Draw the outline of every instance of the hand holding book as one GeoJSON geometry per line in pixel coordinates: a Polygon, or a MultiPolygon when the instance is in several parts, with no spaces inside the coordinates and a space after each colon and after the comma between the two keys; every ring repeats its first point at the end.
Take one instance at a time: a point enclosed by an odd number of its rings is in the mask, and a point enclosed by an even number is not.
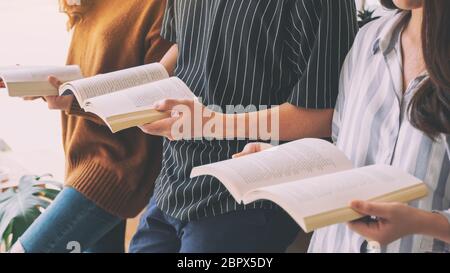
{"type": "Polygon", "coordinates": [[[382,246],[387,245],[399,239],[409,235],[420,234],[426,235],[443,241],[450,242],[450,226],[447,219],[439,214],[428,212],[411,207],[401,203],[388,203],[357,201],[353,201],[350,206],[354,210],[362,215],[366,215],[379,218],[377,221],[366,222],[358,220],[349,223],[349,227],[353,230],[369,240],[376,241],[382,246]]]}
{"type": "MultiPolygon", "coordinates": [[[[48,105],[48,108],[52,110],[60,110],[65,111],[69,110],[74,101],[74,96],[72,95],[68,95],[64,96],[45,96],[44,98],[48,105]]],[[[50,76],[48,80],[51,85],[58,89],[59,89],[62,84],[63,84],[60,80],[53,76],[50,76]]]]}
{"type": "MultiPolygon", "coordinates": [[[[423,211],[409,206],[403,203],[393,202],[389,203],[385,202],[375,202],[356,200],[352,200],[349,207],[361,216],[376,217],[378,220],[368,222],[360,219],[353,221],[348,224],[351,229],[364,237],[368,240],[377,242],[382,246],[387,245],[405,236],[416,234],[423,234],[445,241],[450,242],[450,226],[447,220],[439,214],[423,211]]],[[[271,145],[264,143],[252,143],[247,145],[242,152],[233,156],[233,158],[237,158],[261,152],[271,148],[271,145]]],[[[407,202],[408,199],[402,201],[407,202]]]]}
{"type": "Polygon", "coordinates": [[[256,153],[250,152],[265,149],[266,145],[250,144],[244,152],[245,156],[238,156],[233,159],[208,165],[196,167],[192,170],[191,177],[210,175],[216,177],[226,187],[237,202],[248,204],[258,200],[269,200],[279,205],[291,215],[303,229],[307,232],[330,225],[352,221],[365,216],[350,207],[350,203],[354,200],[361,200],[381,202],[397,202],[406,203],[427,196],[427,186],[416,178],[400,170],[390,166],[380,165],[369,166],[360,168],[353,168],[351,161],[333,145],[325,141],[316,139],[305,139],[292,142],[256,153]]]}
{"type": "MultiPolygon", "coordinates": [[[[32,101],[43,98],[42,99],[47,103],[49,109],[52,110],[58,110],[65,111],[69,110],[72,105],[74,101],[74,96],[72,95],[60,96],[59,95],[55,96],[51,95],[52,96],[27,96],[23,97],[24,102],[25,101],[32,101]]],[[[63,83],[58,79],[54,76],[49,76],[48,81],[55,89],[59,89],[59,88],[63,83]]]]}
{"type": "Polygon", "coordinates": [[[170,113],[154,110],[153,103],[165,99],[182,99],[195,100],[196,97],[183,81],[175,77],[171,77],[160,63],[156,63],[99,75],[84,79],[78,66],[54,67],[16,67],[4,69],[0,69],[0,82],[4,83],[11,97],[46,97],[49,103],[49,107],[53,109],[67,110],[75,98],[80,106],[84,111],[95,115],[102,119],[114,133],[129,128],[149,124],[162,119],[170,118],[170,113]],[[55,76],[49,82],[47,78],[51,75],[55,76]]]}
{"type": "Polygon", "coordinates": [[[186,140],[205,138],[219,138],[222,136],[215,135],[216,131],[212,130],[204,130],[204,126],[208,124],[208,122],[216,118],[220,119],[222,114],[209,109],[196,100],[188,99],[183,99],[179,100],[173,99],[167,99],[155,103],[154,106],[155,110],[162,112],[169,112],[173,115],[169,118],[165,119],[141,126],[140,127],[143,132],[151,135],[164,137],[172,141],[185,139],[186,140]]]}
{"type": "Polygon", "coordinates": [[[273,148],[272,144],[271,146],[270,144],[257,142],[258,143],[253,143],[247,144],[241,152],[234,155],[233,154],[233,158],[237,158],[248,155],[261,152],[268,149],[273,148]]]}

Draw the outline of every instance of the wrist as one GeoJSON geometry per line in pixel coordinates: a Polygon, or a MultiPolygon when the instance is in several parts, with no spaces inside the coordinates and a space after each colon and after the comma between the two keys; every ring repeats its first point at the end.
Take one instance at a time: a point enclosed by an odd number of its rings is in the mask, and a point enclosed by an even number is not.
{"type": "Polygon", "coordinates": [[[222,136],[220,136],[224,139],[233,139],[237,137],[236,133],[237,125],[237,115],[235,114],[228,114],[220,113],[220,119],[222,122],[222,136]]]}
{"type": "Polygon", "coordinates": [[[67,112],[71,110],[74,106],[74,102],[73,101],[69,103],[68,103],[65,108],[66,109],[61,109],[66,112],[67,112]]]}
{"type": "Polygon", "coordinates": [[[68,101],[64,108],[66,109],[62,109],[63,111],[68,112],[72,111],[75,108],[80,108],[81,111],[81,107],[78,104],[78,103],[74,98],[73,96],[70,100],[69,98],[68,101]]]}
{"type": "Polygon", "coordinates": [[[227,118],[225,114],[218,112],[212,111],[206,116],[208,117],[203,116],[202,129],[202,136],[205,138],[210,138],[220,140],[224,139],[226,136],[226,132],[225,128],[226,120],[227,118]]]}
{"type": "Polygon", "coordinates": [[[159,64],[163,66],[161,67],[164,67],[165,70],[170,77],[173,76],[173,70],[171,66],[169,66],[171,65],[163,61],[160,61],[159,64]]]}
{"type": "Polygon", "coordinates": [[[419,217],[420,221],[419,228],[416,234],[420,234],[432,237],[443,241],[450,242],[450,224],[447,219],[443,216],[437,213],[429,212],[425,211],[421,211],[421,216],[419,217]]]}

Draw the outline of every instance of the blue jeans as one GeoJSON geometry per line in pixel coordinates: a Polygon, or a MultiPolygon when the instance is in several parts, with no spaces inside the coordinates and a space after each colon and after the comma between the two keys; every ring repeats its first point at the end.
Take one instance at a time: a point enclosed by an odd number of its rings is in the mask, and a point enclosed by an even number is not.
{"type": "Polygon", "coordinates": [[[278,253],[285,252],[288,247],[295,239],[299,230],[298,226],[283,210],[272,210],[254,209],[234,212],[190,222],[178,220],[169,216],[160,210],[152,199],[148,209],[141,219],[138,231],[132,240],[130,248],[130,253],[278,253]]]}
{"type": "Polygon", "coordinates": [[[109,253],[124,252],[124,245],[125,223],[119,218],[110,214],[85,197],[73,188],[65,188],[45,211],[18,240],[26,253],[59,253],[80,252],[109,253]]]}

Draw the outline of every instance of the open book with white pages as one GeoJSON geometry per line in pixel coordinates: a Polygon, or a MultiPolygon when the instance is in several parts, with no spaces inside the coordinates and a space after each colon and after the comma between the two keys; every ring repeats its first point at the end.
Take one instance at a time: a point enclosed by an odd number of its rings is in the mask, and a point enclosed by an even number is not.
{"type": "Polygon", "coordinates": [[[209,175],[218,178],[238,202],[248,204],[258,200],[269,200],[277,204],[293,217],[306,233],[316,229],[335,224],[355,220],[363,217],[348,207],[352,200],[368,200],[386,202],[408,202],[425,197],[428,192],[426,185],[416,178],[401,170],[385,165],[377,165],[360,168],[353,168],[350,160],[335,146],[327,141],[316,139],[306,139],[292,142],[261,152],[234,159],[194,168],[190,177],[209,175]]]}
{"type": "Polygon", "coordinates": [[[150,123],[169,117],[170,113],[156,111],[153,106],[156,102],[165,99],[198,99],[182,80],[176,77],[169,77],[165,67],[158,63],[154,63],[87,78],[82,77],[79,67],[75,66],[57,67],[41,67],[25,68],[17,67],[0,70],[0,76],[10,95],[17,97],[35,96],[68,95],[73,94],[77,100],[81,108],[100,117],[114,133],[125,129],[150,123]],[[57,91],[47,80],[51,74],[64,82],[57,91]]]}

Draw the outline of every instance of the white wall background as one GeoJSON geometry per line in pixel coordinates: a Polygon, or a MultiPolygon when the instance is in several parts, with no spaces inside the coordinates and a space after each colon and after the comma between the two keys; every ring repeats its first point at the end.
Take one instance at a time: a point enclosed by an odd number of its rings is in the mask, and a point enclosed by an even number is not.
{"type": "MultiPolygon", "coordinates": [[[[70,36],[65,27],[66,15],[59,13],[57,0],[0,0],[0,66],[19,64],[24,65],[61,65],[65,64],[65,58],[70,36]]],[[[1,89],[0,94],[0,135],[12,148],[23,165],[36,174],[50,172],[54,174],[57,179],[62,179],[64,162],[61,140],[59,113],[48,111],[45,104],[41,101],[31,102],[24,102],[20,99],[7,97],[1,89]]]]}

